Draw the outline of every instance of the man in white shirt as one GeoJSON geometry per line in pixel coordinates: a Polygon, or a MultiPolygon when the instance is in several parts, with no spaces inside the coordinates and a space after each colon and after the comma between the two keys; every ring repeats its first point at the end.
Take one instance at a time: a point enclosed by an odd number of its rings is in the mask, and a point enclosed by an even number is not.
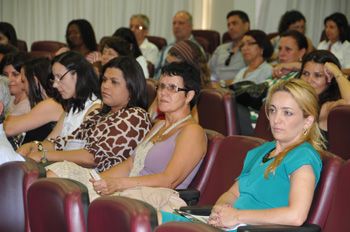
{"type": "Polygon", "coordinates": [[[157,65],[159,57],[159,51],[156,45],[148,41],[147,36],[149,31],[150,23],[149,19],[146,15],[140,14],[136,14],[132,16],[131,16],[129,25],[135,36],[138,44],[143,56],[145,57],[147,61],[151,62],[153,65],[157,65]]]}
{"type": "Polygon", "coordinates": [[[14,151],[10,143],[7,138],[3,128],[3,122],[5,119],[6,112],[8,111],[10,103],[10,93],[8,87],[8,80],[5,76],[0,76],[0,164],[1,164],[12,161],[24,161],[24,158],[20,155],[14,151]]]}

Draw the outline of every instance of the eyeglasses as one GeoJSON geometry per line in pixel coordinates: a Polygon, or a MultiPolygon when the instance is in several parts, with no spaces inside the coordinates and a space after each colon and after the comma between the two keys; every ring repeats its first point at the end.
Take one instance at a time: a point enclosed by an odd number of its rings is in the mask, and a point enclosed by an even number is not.
{"type": "Polygon", "coordinates": [[[139,30],[140,31],[145,29],[146,28],[141,25],[130,25],[130,29],[132,30],[133,29],[139,30]]]}
{"type": "Polygon", "coordinates": [[[234,52],[230,52],[228,57],[225,61],[225,66],[228,66],[230,63],[231,59],[234,54],[234,52]]]}
{"type": "Polygon", "coordinates": [[[160,83],[157,87],[157,91],[166,89],[170,92],[172,93],[176,93],[180,91],[184,91],[187,92],[191,90],[185,88],[181,88],[174,84],[170,84],[160,83]]]}
{"type": "Polygon", "coordinates": [[[257,44],[257,42],[248,42],[244,43],[240,43],[242,44],[238,47],[241,49],[245,46],[249,46],[249,47],[257,44]]]}
{"type": "Polygon", "coordinates": [[[70,70],[68,69],[62,76],[58,77],[54,75],[53,77],[54,78],[50,80],[52,84],[56,82],[59,83],[61,80],[62,82],[62,79],[70,72],[75,70],[70,70]]]}

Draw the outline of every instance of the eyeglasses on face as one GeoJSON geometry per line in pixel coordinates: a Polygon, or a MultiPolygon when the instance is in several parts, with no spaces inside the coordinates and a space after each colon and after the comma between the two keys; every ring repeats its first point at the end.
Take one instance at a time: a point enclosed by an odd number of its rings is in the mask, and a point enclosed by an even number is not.
{"type": "Polygon", "coordinates": [[[64,74],[60,76],[56,75],[53,76],[53,79],[49,80],[52,82],[50,83],[56,83],[54,82],[60,83],[60,81],[62,81],[65,76],[70,72],[75,71],[73,70],[68,69],[64,74]]]}
{"type": "Polygon", "coordinates": [[[176,93],[180,91],[183,91],[188,92],[189,90],[185,88],[181,88],[179,87],[175,84],[171,84],[159,83],[157,87],[157,91],[163,90],[165,89],[170,92],[172,93],[176,93]]]}
{"type": "Polygon", "coordinates": [[[145,29],[146,28],[141,25],[130,25],[130,29],[132,30],[133,29],[139,30],[140,31],[145,29]]]}

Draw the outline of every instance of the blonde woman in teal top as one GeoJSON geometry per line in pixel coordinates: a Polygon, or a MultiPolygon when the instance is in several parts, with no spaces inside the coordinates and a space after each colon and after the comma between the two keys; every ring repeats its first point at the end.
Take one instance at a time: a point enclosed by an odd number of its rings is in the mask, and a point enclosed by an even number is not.
{"type": "MultiPolygon", "coordinates": [[[[265,224],[294,225],[298,226],[305,222],[310,208],[316,186],[319,180],[322,167],[320,153],[324,148],[323,139],[317,124],[318,118],[318,101],[316,93],[306,82],[296,79],[292,79],[285,81],[278,81],[270,90],[266,102],[266,112],[270,122],[270,126],[275,140],[264,144],[248,152],[242,172],[231,188],[218,199],[212,210],[208,223],[218,228],[231,228],[240,224],[260,225],[265,224]]],[[[185,220],[177,215],[161,212],[161,223],[173,220],[185,220]]]]}

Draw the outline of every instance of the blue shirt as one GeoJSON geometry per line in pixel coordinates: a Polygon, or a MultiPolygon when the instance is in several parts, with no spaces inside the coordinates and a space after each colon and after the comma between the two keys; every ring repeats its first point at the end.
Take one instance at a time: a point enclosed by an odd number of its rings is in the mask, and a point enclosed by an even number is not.
{"type": "Polygon", "coordinates": [[[275,170],[274,173],[269,173],[267,178],[264,177],[265,169],[274,161],[272,159],[264,163],[262,162],[262,158],[268,153],[275,148],[275,141],[264,144],[248,152],[244,162],[243,170],[238,178],[239,189],[240,195],[234,204],[235,208],[244,210],[265,209],[284,207],[289,204],[289,196],[291,184],[290,181],[290,177],[292,173],[304,165],[310,165],[314,172],[316,181],[315,184],[315,188],[319,180],[322,167],[322,162],[319,154],[309,143],[305,142],[290,151],[284,158],[280,164],[275,170]]]}

